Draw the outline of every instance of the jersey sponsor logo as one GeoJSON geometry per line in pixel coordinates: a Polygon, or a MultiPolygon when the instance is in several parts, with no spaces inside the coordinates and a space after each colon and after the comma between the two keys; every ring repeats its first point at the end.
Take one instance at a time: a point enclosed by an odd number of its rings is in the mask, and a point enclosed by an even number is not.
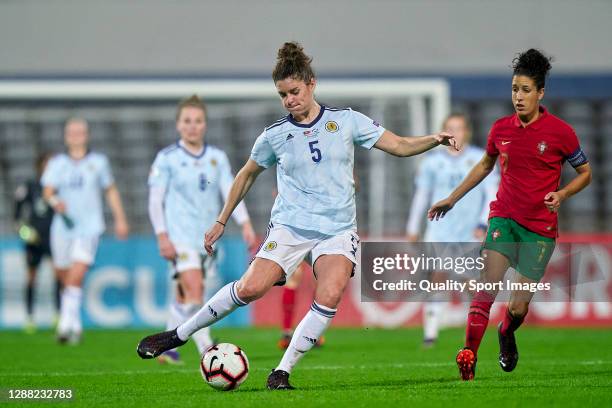
{"type": "Polygon", "coordinates": [[[277,248],[277,243],[274,241],[270,241],[264,246],[263,250],[269,252],[277,248]]]}
{"type": "Polygon", "coordinates": [[[186,261],[188,258],[188,254],[186,253],[179,253],[178,256],[178,260],[181,261],[186,261]]]}
{"type": "Polygon", "coordinates": [[[333,133],[337,132],[339,129],[337,122],[333,121],[329,121],[325,123],[325,128],[328,132],[333,133]]]}
{"type": "Polygon", "coordinates": [[[545,151],[547,148],[547,143],[544,141],[540,141],[542,142],[538,143],[537,148],[539,152],[540,155],[542,155],[545,151]]]}
{"type": "Polygon", "coordinates": [[[291,134],[290,134],[286,137],[286,141],[288,141],[294,138],[295,137],[291,134]]]}
{"type": "Polygon", "coordinates": [[[502,141],[501,143],[502,145],[506,145],[512,142],[510,141],[502,141]]]}
{"type": "Polygon", "coordinates": [[[212,165],[210,166],[216,167],[218,163],[216,159],[211,159],[210,163],[212,165]]]}
{"type": "Polygon", "coordinates": [[[381,126],[380,123],[374,120],[372,122],[374,126],[379,127],[381,126]]]}

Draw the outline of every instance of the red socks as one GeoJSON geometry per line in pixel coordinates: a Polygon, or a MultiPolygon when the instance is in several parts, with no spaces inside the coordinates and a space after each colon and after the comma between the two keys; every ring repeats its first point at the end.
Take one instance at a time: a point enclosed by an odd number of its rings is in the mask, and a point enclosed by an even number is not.
{"type": "Polygon", "coordinates": [[[466,341],[465,346],[473,351],[475,355],[476,355],[489,321],[489,314],[491,307],[496,297],[484,291],[479,291],[474,296],[470,305],[467,322],[466,333],[466,341]]]}
{"type": "Polygon", "coordinates": [[[523,323],[525,316],[521,317],[516,317],[511,314],[508,308],[506,308],[506,312],[502,323],[501,330],[501,334],[505,336],[514,332],[523,323]]]}
{"type": "Polygon", "coordinates": [[[296,289],[292,289],[284,287],[282,294],[282,312],[283,316],[282,321],[282,330],[285,332],[290,332],[292,329],[292,319],[294,310],[296,294],[296,289]]]}

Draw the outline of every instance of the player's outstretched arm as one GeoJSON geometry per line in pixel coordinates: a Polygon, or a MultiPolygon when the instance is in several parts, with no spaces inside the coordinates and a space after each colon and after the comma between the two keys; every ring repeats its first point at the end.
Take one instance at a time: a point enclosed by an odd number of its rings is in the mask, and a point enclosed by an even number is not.
{"type": "Polygon", "coordinates": [[[212,246],[223,234],[225,225],[236,207],[244,197],[257,177],[264,169],[257,164],[254,160],[249,159],[243,167],[237,174],[233,182],[223,208],[215,223],[205,235],[205,249],[211,256],[213,252],[212,246]]]}
{"type": "Polygon", "coordinates": [[[113,215],[116,236],[120,239],[126,239],[129,233],[129,227],[125,213],[122,204],[119,192],[115,184],[111,184],[105,191],[106,199],[109,206],[113,215]]]}
{"type": "Polygon", "coordinates": [[[458,201],[466,194],[476,186],[483,180],[493,171],[497,157],[498,156],[489,156],[486,152],[481,160],[474,166],[470,172],[458,187],[446,198],[434,204],[428,211],[428,220],[438,220],[444,217],[447,212],[451,210],[456,203],[458,201]]]}
{"type": "Polygon", "coordinates": [[[395,156],[402,157],[406,157],[419,154],[429,150],[441,144],[447,146],[451,146],[459,151],[461,147],[457,145],[453,135],[443,132],[433,135],[414,137],[401,137],[386,129],[374,146],[379,149],[395,156]]]}
{"type": "Polygon", "coordinates": [[[592,171],[589,162],[582,165],[575,168],[575,169],[578,174],[563,188],[555,192],[549,192],[544,198],[544,203],[551,212],[557,212],[562,202],[580,191],[590,184],[592,177],[592,171]]]}

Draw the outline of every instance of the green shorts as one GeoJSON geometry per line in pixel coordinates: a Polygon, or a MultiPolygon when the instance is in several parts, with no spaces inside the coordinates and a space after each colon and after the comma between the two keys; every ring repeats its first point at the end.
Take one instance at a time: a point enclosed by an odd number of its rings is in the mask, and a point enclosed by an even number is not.
{"type": "Polygon", "coordinates": [[[494,217],[489,220],[489,224],[485,241],[483,245],[483,249],[489,249],[500,253],[508,258],[511,266],[524,276],[535,281],[539,281],[543,276],[547,265],[551,257],[555,247],[555,239],[542,236],[525,228],[509,218],[494,217]]]}

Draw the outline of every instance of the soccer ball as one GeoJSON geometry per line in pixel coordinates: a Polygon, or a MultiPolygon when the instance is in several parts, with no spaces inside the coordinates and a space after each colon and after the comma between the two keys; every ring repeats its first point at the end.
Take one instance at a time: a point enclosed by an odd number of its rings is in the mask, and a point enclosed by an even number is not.
{"type": "Polygon", "coordinates": [[[224,391],[236,389],[248,378],[249,363],[245,354],[238,346],[227,343],[220,343],[209,348],[202,357],[200,365],[200,370],[203,378],[213,388],[224,391]]]}

